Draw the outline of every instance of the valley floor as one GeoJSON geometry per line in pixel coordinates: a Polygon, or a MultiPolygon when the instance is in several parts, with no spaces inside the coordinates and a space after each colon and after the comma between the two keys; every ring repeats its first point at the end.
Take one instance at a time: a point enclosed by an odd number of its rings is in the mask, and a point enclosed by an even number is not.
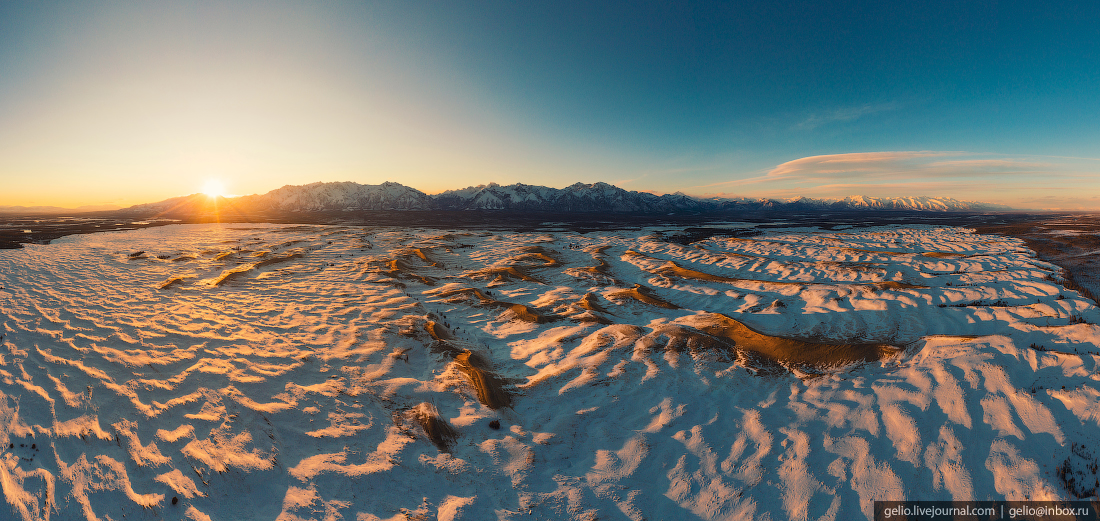
{"type": "Polygon", "coordinates": [[[940,225],[815,226],[724,223],[729,232],[680,245],[671,227],[515,232],[276,224],[192,224],[73,236],[0,254],[0,487],[16,519],[523,519],[870,519],[873,500],[1095,499],[1100,455],[1100,310],[1017,238],[940,225]]]}

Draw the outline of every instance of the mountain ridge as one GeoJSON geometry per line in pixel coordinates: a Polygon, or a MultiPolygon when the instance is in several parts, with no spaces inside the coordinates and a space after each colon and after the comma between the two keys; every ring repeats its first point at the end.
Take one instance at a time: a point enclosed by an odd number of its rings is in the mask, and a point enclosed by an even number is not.
{"type": "Polygon", "coordinates": [[[803,197],[785,199],[763,198],[694,197],[679,193],[661,195],[627,190],[604,182],[576,183],[561,189],[521,183],[506,185],[492,183],[451,190],[432,195],[398,183],[389,181],[376,185],[366,185],[353,182],[317,182],[304,185],[286,185],[266,193],[230,198],[212,198],[202,193],[132,206],[121,211],[134,214],[197,214],[226,211],[241,213],[351,211],[509,210],[525,212],[674,214],[748,211],[753,210],[887,210],[944,212],[1013,210],[1009,206],[973,201],[960,201],[954,198],[921,196],[903,197],[850,196],[842,199],[818,199],[803,197]]]}
{"type": "Polygon", "coordinates": [[[84,205],[76,207],[38,206],[0,205],[0,214],[20,214],[24,215],[41,214],[46,214],[50,215],[64,213],[77,213],[111,211],[122,209],[121,206],[110,204],[98,204],[96,205],[84,205]]]}

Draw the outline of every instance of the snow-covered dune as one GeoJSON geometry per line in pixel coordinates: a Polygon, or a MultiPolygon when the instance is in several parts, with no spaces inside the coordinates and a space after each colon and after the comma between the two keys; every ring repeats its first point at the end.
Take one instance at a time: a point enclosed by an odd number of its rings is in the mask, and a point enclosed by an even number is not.
{"type": "Polygon", "coordinates": [[[846,519],[871,518],[874,499],[1074,499],[1097,495],[1096,465],[1100,457],[1100,313],[1093,303],[1060,285],[1057,267],[1038,260],[1018,241],[952,228],[785,229],[750,238],[712,238],[686,246],[660,240],[659,231],[504,233],[323,226],[249,225],[181,225],[67,238],[0,254],[0,487],[15,519],[846,519]]]}

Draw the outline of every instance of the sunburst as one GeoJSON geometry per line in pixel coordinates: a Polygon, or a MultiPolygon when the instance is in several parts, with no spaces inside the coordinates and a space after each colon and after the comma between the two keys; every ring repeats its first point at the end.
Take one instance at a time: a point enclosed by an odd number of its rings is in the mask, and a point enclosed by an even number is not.
{"type": "Polygon", "coordinates": [[[202,192],[203,193],[212,198],[222,197],[226,197],[227,195],[224,184],[220,180],[214,179],[209,179],[204,185],[202,192]]]}

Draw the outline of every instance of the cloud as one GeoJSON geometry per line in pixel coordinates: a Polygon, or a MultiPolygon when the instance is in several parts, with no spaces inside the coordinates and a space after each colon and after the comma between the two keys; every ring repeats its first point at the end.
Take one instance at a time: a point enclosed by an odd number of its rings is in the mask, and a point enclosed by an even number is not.
{"type": "Polygon", "coordinates": [[[1022,208],[1042,208],[1083,209],[1100,207],[1100,175],[1094,162],[1077,159],[1036,156],[1012,156],[951,151],[885,151],[822,155],[805,157],[783,163],[757,176],[694,187],[702,192],[723,192],[723,196],[841,198],[853,195],[884,197],[931,196],[1000,203],[1022,208]]]}
{"type": "MultiPolygon", "coordinates": [[[[876,197],[915,196],[940,196],[960,191],[959,185],[948,181],[932,182],[865,183],[837,183],[814,185],[811,191],[803,186],[769,188],[766,192],[758,192],[757,196],[777,198],[792,198],[805,196],[813,198],[841,199],[848,196],[857,195],[876,197]]],[[[737,197],[745,194],[727,193],[707,194],[714,197],[737,197]]],[[[987,185],[977,184],[960,187],[966,191],[982,188],[987,185]]]]}
{"type": "Polygon", "coordinates": [[[838,108],[819,114],[813,114],[809,116],[804,120],[796,125],[796,128],[808,130],[812,130],[820,126],[836,122],[842,122],[855,120],[871,114],[895,110],[901,106],[897,103],[893,102],[888,103],[870,104],[838,108]]]}
{"type": "Polygon", "coordinates": [[[967,155],[962,152],[905,151],[895,152],[854,153],[812,156],[787,162],[775,167],[764,176],[765,181],[794,180],[813,180],[823,182],[830,180],[857,178],[866,179],[888,179],[907,180],[919,178],[994,176],[1034,174],[1055,169],[1052,164],[1010,158],[942,160],[938,158],[967,155]]]}

